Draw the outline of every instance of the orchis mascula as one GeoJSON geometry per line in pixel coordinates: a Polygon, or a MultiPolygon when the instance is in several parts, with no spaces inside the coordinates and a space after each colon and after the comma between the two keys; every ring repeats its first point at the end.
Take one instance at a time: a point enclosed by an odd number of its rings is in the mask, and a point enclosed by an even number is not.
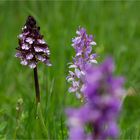
{"type": "Polygon", "coordinates": [[[31,68],[35,68],[36,67],[38,62],[40,61],[44,63],[49,66],[51,65],[49,59],[50,52],[46,43],[43,38],[43,34],[42,36],[39,31],[40,29],[41,28],[37,26],[36,23],[35,19],[31,16],[29,16],[23,28],[22,29],[22,33],[18,36],[19,42],[19,47],[17,48],[16,57],[20,58],[21,60],[21,64],[23,65],[27,65],[31,68]]]}
{"type": "Polygon", "coordinates": [[[105,140],[109,138],[117,138],[119,133],[117,125],[117,118],[121,108],[122,98],[124,93],[124,89],[122,88],[124,81],[122,77],[114,77],[113,74],[114,69],[114,65],[111,59],[107,58],[104,63],[98,66],[88,66],[85,75],[84,87],[83,91],[84,95],[87,99],[87,101],[85,105],[78,109],[69,109],[67,110],[67,114],[69,118],[68,120],[69,130],[70,128],[69,135],[69,139],[72,140],[105,140]],[[92,132],[88,134],[85,133],[85,127],[87,124],[90,128],[92,132]]]}
{"type": "Polygon", "coordinates": [[[87,35],[86,30],[83,28],[79,28],[76,32],[77,35],[78,36],[73,39],[72,40],[73,44],[72,45],[75,50],[76,54],[74,58],[73,59],[73,63],[68,63],[70,64],[69,68],[71,69],[74,68],[74,70],[70,70],[69,73],[69,75],[67,77],[67,81],[71,83],[71,87],[69,88],[69,92],[75,92],[77,97],[77,98],[81,98],[83,95],[82,96],[81,91],[83,84],[82,80],[84,76],[85,72],[85,70],[88,64],[94,63],[94,64],[98,62],[95,60],[96,56],[96,54],[92,54],[92,46],[96,45],[96,44],[93,39],[93,36],[91,35],[87,35]]]}
{"type": "Polygon", "coordinates": [[[36,20],[31,16],[28,16],[27,20],[23,28],[22,27],[22,32],[18,37],[19,41],[19,45],[17,49],[16,55],[15,56],[21,60],[21,64],[24,65],[26,65],[33,69],[34,69],[35,88],[36,90],[36,98],[37,102],[40,102],[40,95],[38,79],[37,68],[37,63],[40,61],[44,63],[49,66],[51,66],[51,64],[49,60],[50,50],[49,52],[48,45],[46,43],[43,38],[43,35],[40,34],[40,26],[39,28],[36,24],[36,20]]]}

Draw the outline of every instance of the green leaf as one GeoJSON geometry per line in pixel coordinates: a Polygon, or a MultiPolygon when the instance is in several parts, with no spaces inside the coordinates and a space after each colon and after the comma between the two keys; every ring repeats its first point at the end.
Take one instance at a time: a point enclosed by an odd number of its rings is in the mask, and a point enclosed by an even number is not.
{"type": "Polygon", "coordinates": [[[126,97],[126,98],[123,105],[122,112],[120,119],[120,126],[122,130],[123,134],[124,135],[128,135],[126,136],[130,138],[135,137],[135,133],[136,133],[138,134],[136,135],[140,135],[140,97],[138,96],[130,96],[126,97]],[[137,132],[136,131],[137,129],[137,132]]]}
{"type": "Polygon", "coordinates": [[[2,131],[6,128],[7,124],[7,122],[2,122],[0,125],[0,133],[2,133],[2,131]]]}

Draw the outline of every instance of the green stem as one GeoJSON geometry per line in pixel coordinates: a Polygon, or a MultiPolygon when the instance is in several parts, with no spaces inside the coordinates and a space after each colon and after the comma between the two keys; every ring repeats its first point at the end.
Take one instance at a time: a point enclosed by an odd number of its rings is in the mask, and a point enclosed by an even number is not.
{"type": "Polygon", "coordinates": [[[41,109],[41,104],[39,102],[37,105],[37,114],[39,121],[40,124],[42,128],[43,132],[43,134],[47,137],[48,132],[44,122],[44,120],[41,109]]]}
{"type": "Polygon", "coordinates": [[[38,104],[40,101],[40,92],[39,85],[38,78],[37,65],[34,69],[34,78],[35,84],[36,98],[36,103],[38,104]]]}

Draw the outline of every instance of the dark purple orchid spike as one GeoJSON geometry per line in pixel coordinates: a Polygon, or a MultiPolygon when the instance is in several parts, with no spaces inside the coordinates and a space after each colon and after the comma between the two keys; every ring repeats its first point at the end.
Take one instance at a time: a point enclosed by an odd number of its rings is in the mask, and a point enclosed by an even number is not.
{"type": "Polygon", "coordinates": [[[49,59],[50,52],[48,46],[44,40],[43,38],[43,34],[42,36],[39,31],[40,29],[41,28],[37,26],[36,23],[35,19],[31,16],[29,16],[23,28],[22,29],[22,33],[18,36],[19,40],[19,45],[17,49],[16,56],[16,57],[20,58],[22,66],[23,65],[27,65],[31,68],[35,68],[36,67],[38,62],[40,61],[44,63],[49,66],[51,66],[49,59]]]}
{"type": "Polygon", "coordinates": [[[21,64],[26,66],[26,65],[30,67],[32,69],[34,69],[35,88],[36,90],[36,98],[37,102],[40,102],[40,96],[39,87],[37,71],[37,63],[40,61],[47,65],[47,66],[51,66],[49,59],[50,52],[47,44],[44,40],[43,37],[44,36],[40,34],[40,26],[39,28],[36,24],[36,20],[31,16],[28,16],[27,20],[23,28],[22,27],[22,32],[18,37],[19,41],[19,45],[17,49],[16,55],[15,56],[21,60],[21,64]]]}

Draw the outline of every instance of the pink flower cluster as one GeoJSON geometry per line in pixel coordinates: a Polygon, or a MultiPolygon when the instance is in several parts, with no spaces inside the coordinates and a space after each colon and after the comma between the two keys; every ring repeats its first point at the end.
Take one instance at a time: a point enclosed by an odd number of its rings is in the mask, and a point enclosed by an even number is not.
{"type": "Polygon", "coordinates": [[[96,54],[93,54],[92,51],[92,47],[96,45],[96,43],[93,39],[93,36],[91,35],[87,35],[86,30],[83,28],[79,28],[76,32],[77,36],[73,39],[72,40],[72,45],[75,50],[76,54],[74,58],[73,59],[73,63],[68,63],[70,64],[69,67],[70,69],[68,77],[67,75],[67,80],[71,85],[69,89],[69,92],[75,92],[78,99],[83,97],[81,89],[82,89],[83,83],[83,81],[82,83],[84,77],[86,68],[88,64],[96,64],[97,62],[95,58],[96,58],[96,54]]]}
{"type": "Polygon", "coordinates": [[[19,40],[19,47],[17,48],[16,57],[20,58],[22,66],[23,65],[27,65],[31,68],[35,68],[36,67],[38,62],[40,61],[44,63],[49,66],[51,66],[49,59],[50,52],[48,46],[39,31],[40,29],[40,27],[36,26],[36,22],[34,18],[31,16],[29,16],[26,22],[24,27],[22,29],[22,33],[18,36],[19,40]]]}

